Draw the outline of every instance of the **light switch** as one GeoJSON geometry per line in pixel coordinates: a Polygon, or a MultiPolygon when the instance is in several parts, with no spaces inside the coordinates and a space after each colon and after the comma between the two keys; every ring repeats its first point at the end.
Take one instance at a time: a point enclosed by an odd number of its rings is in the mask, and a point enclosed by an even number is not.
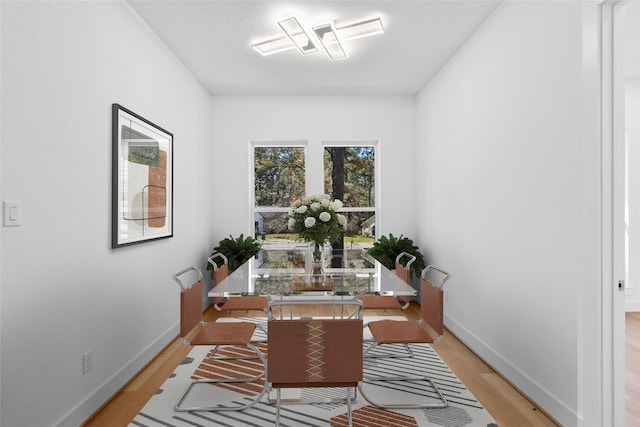
{"type": "Polygon", "coordinates": [[[21,213],[20,208],[20,202],[12,201],[3,201],[4,215],[3,225],[6,227],[15,226],[20,226],[21,213]]]}

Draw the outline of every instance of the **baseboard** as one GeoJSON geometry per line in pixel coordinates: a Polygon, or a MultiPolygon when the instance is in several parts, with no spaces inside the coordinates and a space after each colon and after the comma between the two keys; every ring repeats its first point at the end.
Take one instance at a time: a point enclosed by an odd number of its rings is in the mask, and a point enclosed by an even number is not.
{"type": "Polygon", "coordinates": [[[627,300],[625,306],[626,311],[629,312],[640,312],[640,300],[627,300]]]}
{"type": "Polygon", "coordinates": [[[94,392],[90,394],[63,417],[52,425],[59,427],[68,426],[80,426],[102,406],[106,402],[111,398],[154,358],[179,334],[179,323],[176,323],[146,348],[124,366],[110,378],[99,386],[94,392]]]}
{"type": "Polygon", "coordinates": [[[479,357],[493,369],[501,375],[529,399],[545,411],[551,417],[564,426],[573,426],[577,425],[578,415],[561,401],[534,380],[518,369],[493,349],[476,336],[471,333],[462,325],[450,316],[445,315],[445,324],[448,330],[453,334],[479,357]]]}

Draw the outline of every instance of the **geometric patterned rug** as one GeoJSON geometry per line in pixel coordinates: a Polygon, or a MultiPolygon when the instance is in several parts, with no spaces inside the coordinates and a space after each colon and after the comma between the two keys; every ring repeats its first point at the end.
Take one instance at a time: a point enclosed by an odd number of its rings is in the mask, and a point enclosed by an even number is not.
{"type": "MultiPolygon", "coordinates": [[[[364,375],[403,374],[428,375],[436,384],[449,403],[446,409],[381,409],[371,405],[358,394],[353,406],[353,425],[358,427],[397,426],[432,426],[453,427],[476,426],[498,427],[497,423],[428,344],[411,345],[414,357],[406,359],[380,358],[365,358],[364,375]]],[[[273,426],[275,418],[275,405],[269,403],[269,398],[275,398],[275,393],[267,394],[254,406],[243,411],[193,412],[174,412],[174,406],[193,378],[213,377],[226,368],[211,361],[208,357],[212,347],[196,346],[176,369],[130,424],[138,427],[251,426],[273,426]]],[[[319,426],[333,427],[347,426],[346,405],[338,403],[281,405],[281,423],[282,427],[319,426]]],[[[200,384],[194,387],[184,406],[211,405],[214,401],[228,406],[246,403],[256,396],[264,383],[255,384],[229,385],[200,384]]],[[[368,396],[375,400],[409,403],[416,399],[422,401],[434,399],[435,394],[427,382],[386,382],[373,385],[367,384],[365,389],[368,396]]],[[[325,388],[283,390],[283,398],[343,397],[346,389],[325,388]]],[[[241,370],[245,373],[262,368],[260,361],[233,361],[243,365],[230,368],[230,370],[241,370]]],[[[217,321],[251,321],[266,326],[266,318],[225,318],[217,321]]],[[[257,328],[253,339],[265,338],[257,328]]],[[[261,350],[267,353],[266,344],[261,344],[261,350]]],[[[372,317],[365,317],[365,322],[377,319],[372,317]]]]}

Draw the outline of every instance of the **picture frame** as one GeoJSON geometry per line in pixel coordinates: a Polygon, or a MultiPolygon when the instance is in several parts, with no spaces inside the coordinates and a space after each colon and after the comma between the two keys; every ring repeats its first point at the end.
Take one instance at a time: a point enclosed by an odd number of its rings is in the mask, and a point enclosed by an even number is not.
{"type": "Polygon", "coordinates": [[[112,104],[112,249],[166,238],[173,237],[173,134],[119,104],[112,104]]]}

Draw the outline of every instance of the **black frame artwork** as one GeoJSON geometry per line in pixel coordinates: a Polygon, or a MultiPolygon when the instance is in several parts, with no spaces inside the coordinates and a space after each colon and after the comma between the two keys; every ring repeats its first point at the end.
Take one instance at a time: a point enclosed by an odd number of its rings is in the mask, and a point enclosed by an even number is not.
{"type": "Polygon", "coordinates": [[[173,134],[118,104],[112,104],[112,248],[116,248],[155,240],[173,237],[173,134]]]}

